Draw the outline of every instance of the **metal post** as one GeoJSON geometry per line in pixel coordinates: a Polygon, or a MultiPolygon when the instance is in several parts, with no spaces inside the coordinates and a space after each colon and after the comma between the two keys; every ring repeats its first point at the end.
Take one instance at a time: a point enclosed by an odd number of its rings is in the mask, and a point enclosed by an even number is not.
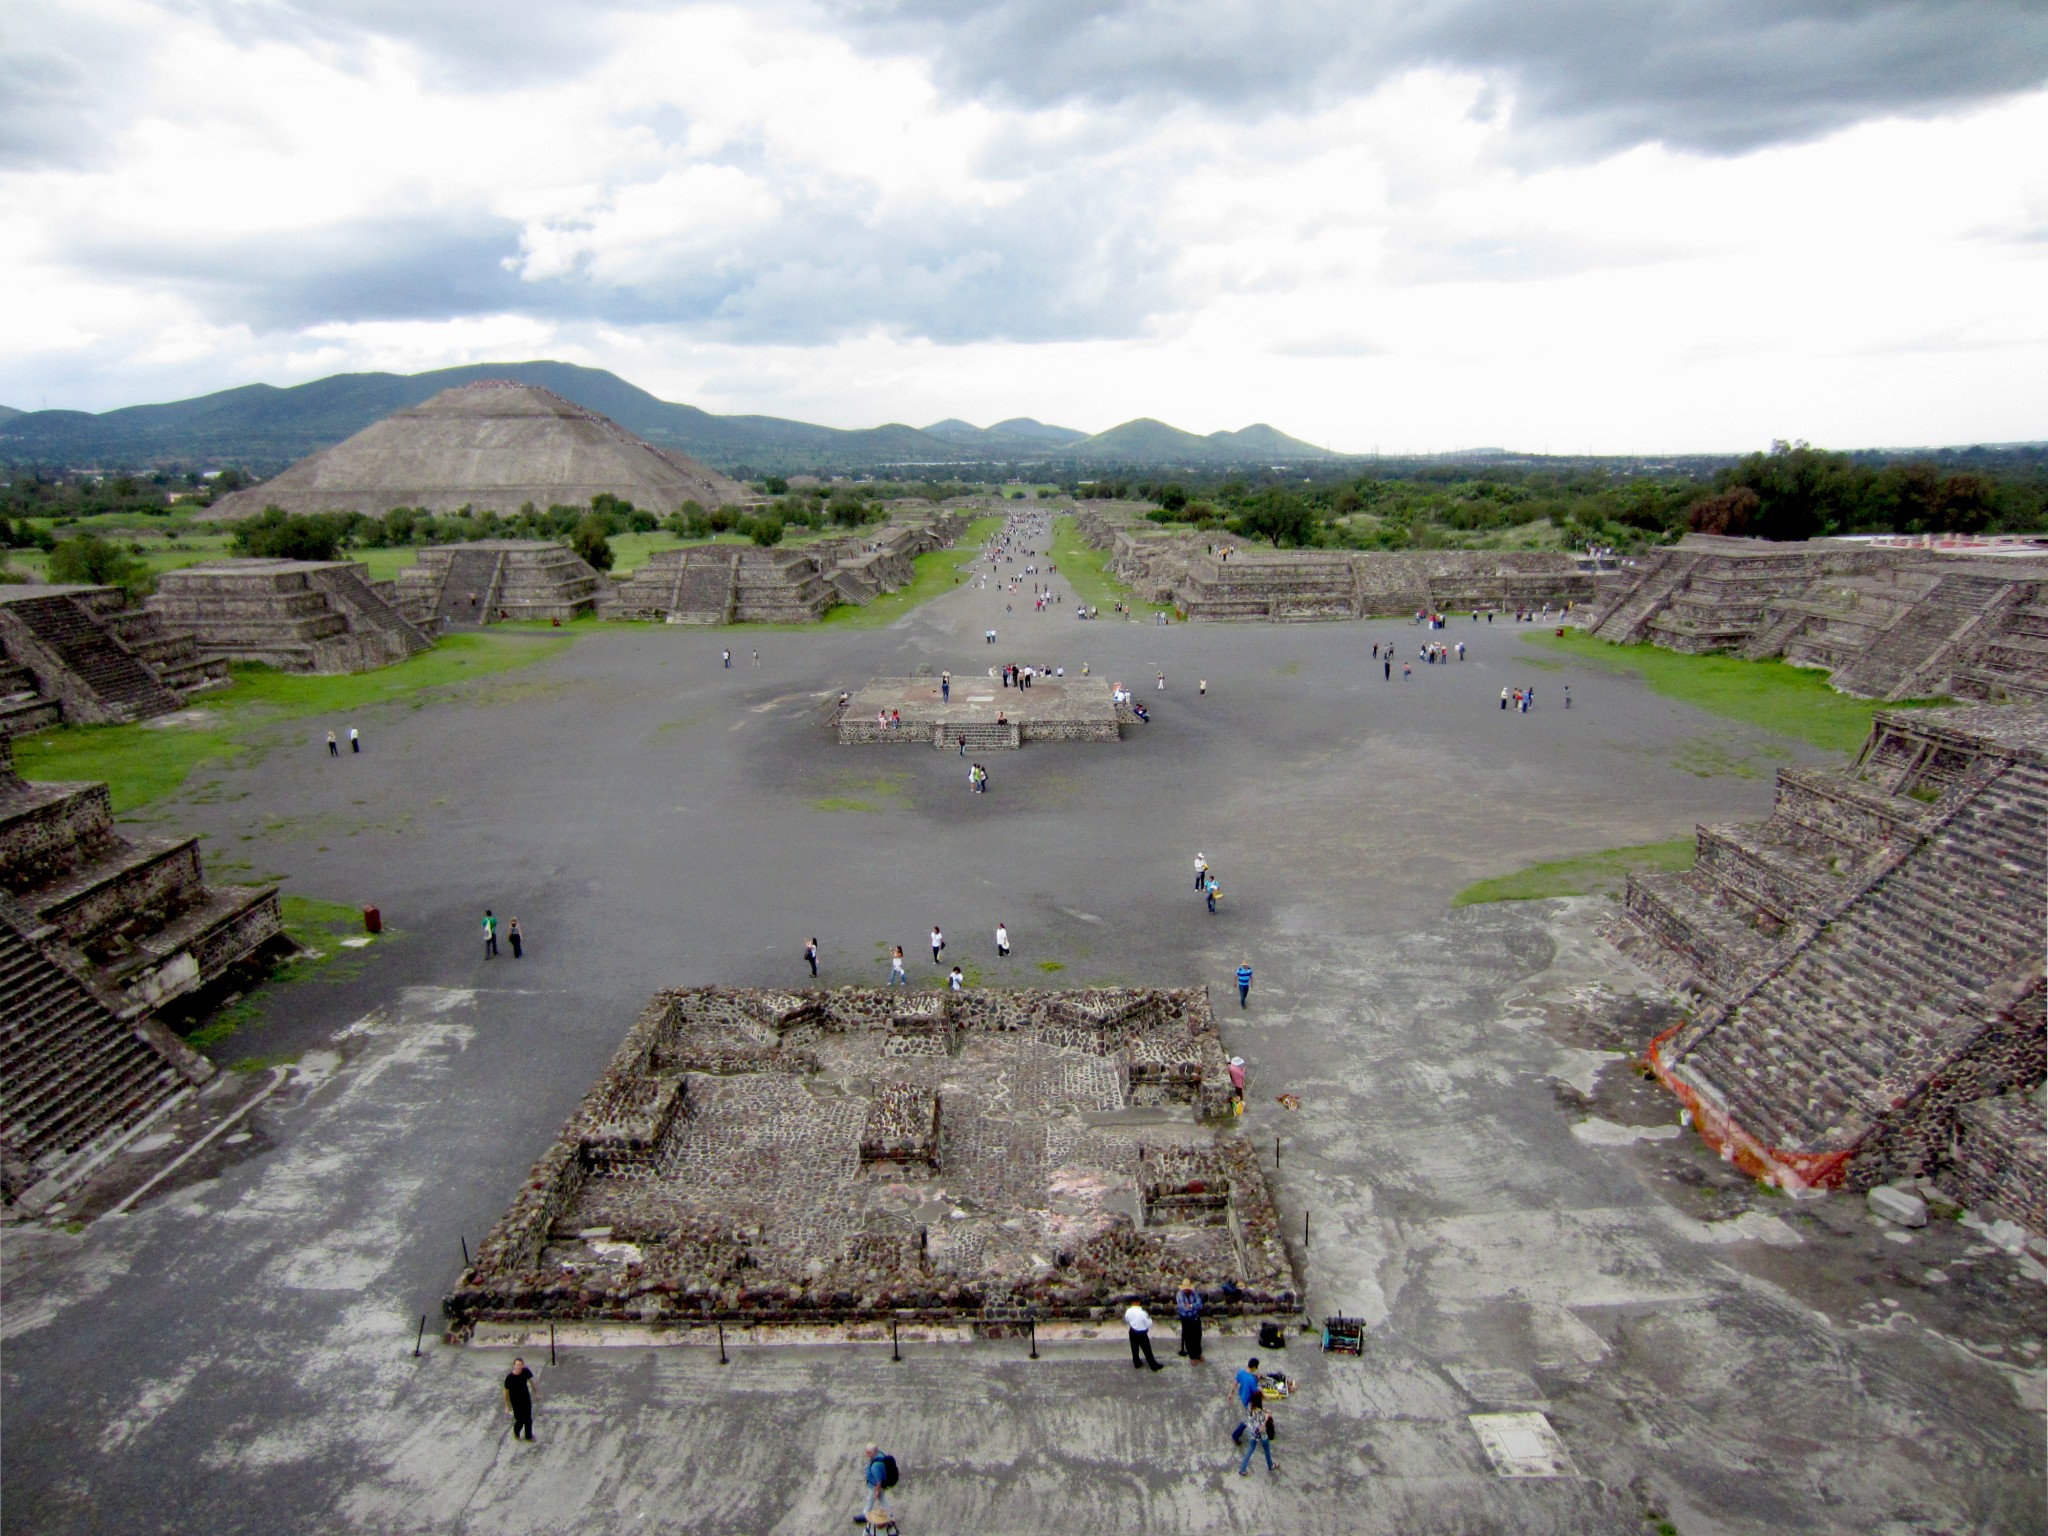
{"type": "Polygon", "coordinates": [[[424,1331],[427,1315],[422,1313],[420,1320],[413,1357],[418,1359],[421,1355],[424,1331]]]}
{"type": "Polygon", "coordinates": [[[465,1270],[471,1267],[471,1258],[467,1248],[466,1235],[459,1238],[462,1247],[464,1266],[465,1270]]]}
{"type": "Polygon", "coordinates": [[[1304,1209],[1304,1226],[1303,1245],[1305,1254],[1309,1248],[1310,1238],[1310,1212],[1304,1209]]]}
{"type": "Polygon", "coordinates": [[[549,1325],[550,1339],[550,1363],[551,1367],[557,1364],[556,1351],[556,1330],[555,1323],[551,1320],[549,1325]]]}
{"type": "Polygon", "coordinates": [[[719,1348],[720,1352],[719,1361],[721,1365],[730,1364],[726,1351],[722,1320],[717,1324],[718,1330],[719,1348]]]}
{"type": "Polygon", "coordinates": [[[892,1318],[891,1332],[892,1340],[892,1362],[900,1362],[901,1358],[898,1337],[898,1322],[892,1318]]]}
{"type": "Polygon", "coordinates": [[[1275,1165],[1276,1169],[1280,1166],[1281,1156],[1281,1140],[1279,1135],[1276,1131],[1275,1138],[1275,1165]]]}
{"type": "Polygon", "coordinates": [[[1029,1358],[1035,1360],[1040,1357],[1036,1347],[1035,1326],[1035,1317],[1029,1322],[1030,1350],[1029,1358]]]}

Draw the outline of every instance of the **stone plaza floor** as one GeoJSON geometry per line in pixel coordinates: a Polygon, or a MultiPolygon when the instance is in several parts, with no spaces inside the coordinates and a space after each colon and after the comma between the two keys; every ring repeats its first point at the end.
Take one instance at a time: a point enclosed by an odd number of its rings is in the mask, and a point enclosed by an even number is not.
{"type": "Polygon", "coordinates": [[[1761,1192],[1701,1148],[1627,1057],[1670,1017],[1665,996],[1603,943],[1598,899],[1448,908],[1460,886],[1532,863],[1768,814],[1774,768],[1815,753],[1524,648],[1517,626],[1452,621],[1470,659],[1383,680],[1369,646],[1418,643],[1407,623],[1159,627],[1002,612],[1002,595],[963,586],[877,632],[596,631],[535,668],[278,732],[268,751],[204,769],[144,825],[207,834],[207,855],[314,896],[380,906],[392,935],[357,974],[306,986],[218,1049],[283,1086],[134,1210],[68,1230],[59,1219],[2,1233],[5,1532],[689,1533],[794,1536],[848,1526],[870,1440],[902,1463],[895,1503],[909,1532],[1289,1532],[1289,1536],[1583,1533],[2032,1533],[2045,1525],[2040,1279],[1959,1224],[1890,1231],[1850,1198],[1795,1203],[1761,1192]],[[570,1329],[524,1347],[538,1378],[537,1444],[513,1443],[498,1392],[508,1354],[438,1341],[438,1304],[653,994],[667,987],[807,988],[804,940],[819,937],[824,986],[881,987],[894,943],[934,975],[919,942],[938,922],[972,986],[1207,986],[1225,1047],[1250,1061],[1249,1136],[1317,1317],[1340,1310],[1368,1324],[1363,1357],[1260,1351],[1300,1386],[1279,1408],[1278,1475],[1236,1476],[1228,1373],[1255,1349],[1244,1334],[1211,1335],[1206,1365],[1134,1372],[1120,1336],[916,1345],[807,1345],[612,1347],[570,1329]],[[1132,681],[1156,717],[1113,752],[1020,752],[975,796],[944,754],[845,752],[823,722],[841,690],[987,655],[1132,681]],[[522,922],[526,957],[482,958],[476,925],[484,906],[522,922]],[[1563,1461],[1521,1477],[1514,1458],[1553,1449],[1519,1414],[1542,1414],[1563,1461]],[[325,729],[359,724],[365,753],[328,761],[325,729]],[[1198,851],[1224,889],[1213,916],[1192,891],[1198,851]],[[1535,683],[1535,711],[1500,712],[1499,688],[1535,683]],[[721,669],[717,651],[759,644],[761,668],[721,669]],[[1231,982],[1241,961],[1256,969],[1247,1007],[1231,982]]]}

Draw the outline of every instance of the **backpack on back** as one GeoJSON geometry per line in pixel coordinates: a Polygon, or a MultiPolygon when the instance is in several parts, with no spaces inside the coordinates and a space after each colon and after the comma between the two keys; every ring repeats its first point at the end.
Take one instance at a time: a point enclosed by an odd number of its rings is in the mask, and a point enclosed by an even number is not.
{"type": "Polygon", "coordinates": [[[882,1481],[881,1486],[885,1489],[895,1487],[899,1480],[899,1471],[897,1463],[893,1455],[885,1454],[880,1458],[883,1464],[882,1481]]]}

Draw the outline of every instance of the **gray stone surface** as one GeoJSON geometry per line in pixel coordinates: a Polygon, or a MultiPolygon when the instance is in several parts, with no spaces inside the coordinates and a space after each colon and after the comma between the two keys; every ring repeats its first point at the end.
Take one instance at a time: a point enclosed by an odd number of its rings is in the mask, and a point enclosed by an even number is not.
{"type": "Polygon", "coordinates": [[[718,632],[604,629],[544,666],[415,712],[403,701],[364,716],[369,752],[329,772],[315,719],[163,813],[316,895],[379,903],[399,934],[357,979],[310,988],[224,1052],[298,1057],[300,1076],[128,1216],[71,1234],[55,1226],[5,1232],[6,1531],[804,1533],[846,1528],[870,1438],[901,1458],[906,1530],[1640,1535],[1661,1517],[1692,1533],[2038,1532],[2044,1523],[2038,1285],[1958,1222],[1885,1239],[1856,1202],[1767,1198],[1671,1126],[1670,1103],[1622,1060],[1657,1025],[1661,994],[1615,960],[1589,902],[1444,909],[1461,884],[1534,861],[1766,814],[1771,780],[1697,768],[1812,756],[1600,673],[1536,669],[1509,626],[1452,624],[1473,659],[1383,683],[1368,646],[1418,636],[1402,624],[1149,627],[1003,614],[999,594],[958,591],[881,632],[761,633],[762,670],[718,668],[718,632]],[[1070,1343],[889,1346],[692,1348],[528,1347],[540,1383],[537,1445],[513,1445],[497,1396],[506,1356],[413,1337],[652,991],[670,985],[804,986],[803,939],[821,937],[826,984],[880,982],[887,942],[911,953],[935,919],[984,984],[1057,974],[1058,983],[1208,984],[1221,1004],[1240,959],[1257,967],[1250,1008],[1219,1007],[1224,1042],[1253,1068],[1247,1130],[1277,1169],[1276,1196],[1318,1314],[1340,1309],[1371,1323],[1362,1360],[1289,1348],[1277,1478],[1236,1478],[1226,1380],[1249,1341],[1213,1337],[1202,1369],[1133,1372],[1118,1336],[1070,1343]],[[1170,682],[1118,752],[1018,752],[976,797],[940,754],[850,754],[834,748],[822,711],[862,678],[979,664],[991,624],[1006,655],[1170,682]],[[1499,1478],[1467,1415],[1540,1408],[1581,1477],[1499,1478]],[[523,920],[527,958],[481,960],[475,925],[485,904],[523,920]],[[1219,870],[1225,910],[1210,918],[1190,888],[1196,848],[1219,870]],[[1527,717],[1495,708],[1498,688],[1535,681],[1540,705],[1527,717]],[[1499,1379],[1458,1372],[1521,1372],[1543,1403],[1498,1402],[1499,1379]],[[1007,967],[993,956],[998,918],[1018,946],[1007,967]]]}
{"type": "Polygon", "coordinates": [[[1928,1221],[1927,1203],[1919,1195],[1908,1190],[1889,1185],[1880,1185],[1869,1190],[1866,1199],[1872,1212],[1886,1221],[1903,1227],[1918,1228],[1926,1226],[1928,1221]]]}

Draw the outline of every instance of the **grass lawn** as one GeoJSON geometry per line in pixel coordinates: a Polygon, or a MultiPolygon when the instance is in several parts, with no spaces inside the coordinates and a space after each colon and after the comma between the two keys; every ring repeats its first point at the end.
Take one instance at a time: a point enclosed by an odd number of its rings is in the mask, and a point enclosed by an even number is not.
{"type": "Polygon", "coordinates": [[[1171,606],[1134,602],[1131,589],[1116,579],[1107,569],[1110,551],[1091,548],[1080,538],[1073,516],[1063,516],[1055,519],[1051,555],[1060,572],[1072,585],[1080,602],[1092,608],[1123,603],[1138,611],[1154,613],[1171,611],[1171,606]]]}
{"type": "Polygon", "coordinates": [[[1507,876],[1476,882],[1456,894],[1450,904],[1455,907],[1501,901],[1537,899],[1618,891],[1630,872],[1685,870],[1693,865],[1697,845],[1694,837],[1682,837],[1663,842],[1614,848],[1566,859],[1539,863],[1507,876]]]}
{"type": "Polygon", "coordinates": [[[981,546],[1001,527],[1001,516],[977,518],[955,541],[954,547],[931,552],[915,558],[916,576],[910,584],[896,592],[883,594],[866,606],[842,604],[829,610],[821,622],[826,627],[868,629],[886,626],[914,608],[956,586],[963,580],[959,567],[973,559],[981,546]]]}
{"type": "Polygon", "coordinates": [[[1722,655],[1689,655],[1644,644],[1615,645],[1569,629],[1561,638],[1548,631],[1525,635],[1526,643],[1609,671],[1638,673],[1654,693],[1685,702],[1705,711],[1798,739],[1822,748],[1852,755],[1862,748],[1877,710],[1930,706],[1947,700],[1920,700],[1884,703],[1836,693],[1819,670],[1795,668],[1779,660],[1746,660],[1722,655]]]}
{"type": "Polygon", "coordinates": [[[432,650],[384,669],[342,676],[314,676],[286,673],[260,666],[235,666],[233,687],[197,698],[192,706],[204,717],[190,724],[154,725],[61,726],[15,740],[16,768],[28,779],[106,781],[116,813],[131,810],[177,790],[197,767],[264,749],[275,726],[309,716],[353,710],[527,666],[555,655],[573,643],[570,634],[508,634],[487,632],[449,634],[432,650]]]}
{"type": "MultiPolygon", "coordinates": [[[[342,939],[364,937],[362,911],[350,905],[284,893],[280,901],[285,930],[298,952],[255,988],[216,1011],[185,1038],[201,1049],[216,1046],[243,1028],[265,1023],[269,1008],[283,988],[306,980],[337,982],[352,979],[366,967],[375,951],[398,935],[389,931],[364,947],[342,947],[342,939]]],[[[248,1055],[229,1063],[231,1071],[263,1071],[287,1058],[248,1055]]]]}

